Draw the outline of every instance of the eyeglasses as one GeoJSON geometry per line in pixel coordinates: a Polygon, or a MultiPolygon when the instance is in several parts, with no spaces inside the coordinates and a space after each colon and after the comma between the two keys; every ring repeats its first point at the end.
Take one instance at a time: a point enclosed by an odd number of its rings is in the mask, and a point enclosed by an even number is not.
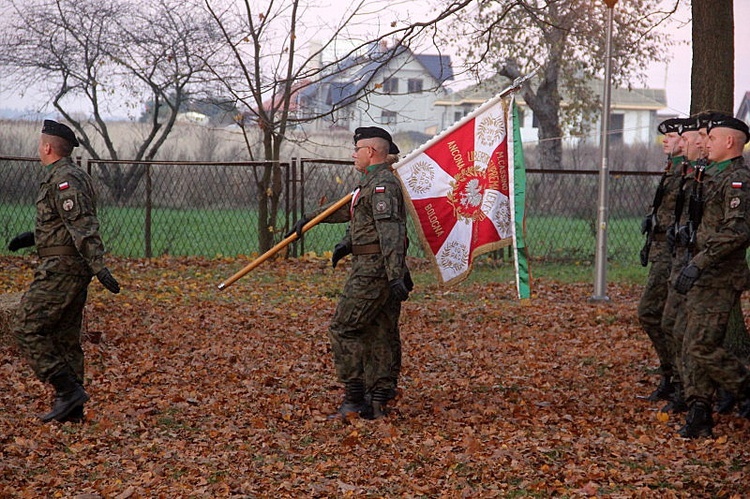
{"type": "Polygon", "coordinates": [[[355,146],[354,148],[354,152],[356,153],[361,149],[365,148],[369,148],[372,149],[372,146],[355,146]]]}

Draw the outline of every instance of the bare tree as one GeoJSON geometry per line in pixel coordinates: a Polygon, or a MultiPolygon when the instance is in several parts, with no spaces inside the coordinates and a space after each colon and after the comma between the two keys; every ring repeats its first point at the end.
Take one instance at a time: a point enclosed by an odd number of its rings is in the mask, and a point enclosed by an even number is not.
{"type": "MultiPolygon", "coordinates": [[[[539,150],[541,165],[560,168],[561,163],[563,126],[583,131],[600,104],[600,98],[591,90],[590,81],[603,73],[605,59],[606,7],[603,1],[581,0],[514,1],[480,0],[476,11],[466,11],[457,16],[450,36],[461,43],[458,48],[481,77],[491,72],[513,79],[540,68],[538,76],[524,85],[521,91],[524,100],[532,110],[539,124],[539,150]],[[468,36],[474,42],[463,46],[468,36]],[[566,107],[560,106],[564,96],[566,107]]],[[[615,25],[613,44],[613,79],[615,84],[622,84],[643,72],[648,63],[662,56],[661,48],[670,43],[667,37],[654,31],[655,27],[666,20],[674,10],[659,11],[659,0],[633,0],[617,3],[615,10],[615,25]]]]}
{"type": "Polygon", "coordinates": [[[248,0],[228,4],[217,0],[202,0],[225,41],[225,51],[209,63],[217,82],[223,86],[247,112],[237,121],[244,133],[247,150],[251,160],[256,159],[256,136],[260,137],[262,159],[272,162],[265,168],[256,170],[259,218],[258,232],[261,252],[270,249],[279,230],[276,226],[277,209],[282,189],[279,161],[282,142],[289,139],[288,130],[293,126],[335,114],[339,106],[346,106],[354,100],[366,100],[369,93],[381,91],[373,78],[399,54],[400,49],[429,34],[434,35],[439,22],[465,7],[471,0],[456,1],[424,22],[413,22],[393,25],[386,32],[373,34],[352,46],[350,31],[365,5],[364,0],[349,6],[338,23],[327,32],[327,40],[317,45],[306,43],[304,51],[299,50],[302,29],[312,30],[313,26],[303,25],[301,19],[308,2],[272,0],[262,4],[248,0]],[[371,64],[371,70],[362,75],[355,88],[351,89],[348,99],[330,103],[329,107],[314,109],[308,106],[305,113],[298,112],[301,97],[334,76],[351,70],[353,64],[371,64]],[[330,52],[345,40],[350,49],[338,54],[331,60],[321,63],[321,54],[330,52]],[[392,50],[372,50],[388,39],[392,50]]]}
{"type": "MultiPolygon", "coordinates": [[[[147,130],[136,146],[133,160],[152,160],[171,132],[182,102],[190,96],[189,88],[203,70],[211,48],[210,35],[200,17],[184,10],[176,0],[160,0],[155,3],[137,4],[122,0],[12,0],[13,11],[0,45],[0,65],[7,69],[18,87],[25,88],[38,84],[48,90],[52,105],[75,130],[83,148],[92,159],[118,159],[120,155],[116,140],[105,118],[118,102],[135,107],[148,100],[169,110],[165,113],[154,113],[147,130]]],[[[143,167],[112,164],[102,168],[102,179],[116,199],[125,198],[133,192],[145,171],[143,167]]]]}

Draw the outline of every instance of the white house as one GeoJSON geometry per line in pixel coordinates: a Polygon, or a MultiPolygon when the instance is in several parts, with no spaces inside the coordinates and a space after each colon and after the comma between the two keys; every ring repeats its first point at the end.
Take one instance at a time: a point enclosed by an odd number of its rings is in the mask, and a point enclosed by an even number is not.
{"type": "MultiPolygon", "coordinates": [[[[619,89],[613,88],[611,94],[610,143],[615,144],[619,143],[630,144],[652,142],[656,135],[656,127],[661,120],[656,111],[666,108],[666,95],[664,89],[619,89]]],[[[440,127],[444,129],[471,112],[475,108],[510,86],[510,80],[504,77],[496,76],[481,83],[455,93],[434,103],[437,108],[442,109],[440,127]]],[[[521,116],[521,133],[523,142],[530,143],[538,141],[538,125],[532,112],[519,93],[517,102],[521,116]]],[[[573,137],[572,141],[576,142],[582,140],[595,145],[599,143],[600,129],[600,112],[588,118],[589,128],[592,132],[586,137],[573,137]]],[[[603,91],[603,83],[598,79],[590,82],[590,89],[597,95],[601,95],[603,91]]],[[[564,95],[561,106],[566,106],[564,95]]]]}
{"type": "Polygon", "coordinates": [[[745,92],[742,99],[735,117],[742,120],[746,123],[750,124],[750,92],[745,92]]]}
{"type": "Polygon", "coordinates": [[[305,113],[311,116],[330,113],[323,118],[315,120],[310,126],[313,130],[344,129],[351,131],[360,126],[382,125],[391,132],[416,132],[433,134],[440,129],[442,109],[434,107],[435,101],[445,98],[450,91],[443,85],[454,78],[450,57],[445,55],[416,54],[404,46],[389,48],[377,44],[365,55],[347,60],[330,76],[318,84],[310,86],[301,91],[301,108],[306,108],[305,113]]]}

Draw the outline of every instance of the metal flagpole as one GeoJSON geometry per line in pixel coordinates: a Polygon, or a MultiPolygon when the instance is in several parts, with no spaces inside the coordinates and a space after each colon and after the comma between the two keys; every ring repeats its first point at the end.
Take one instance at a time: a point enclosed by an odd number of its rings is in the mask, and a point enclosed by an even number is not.
{"type": "Polygon", "coordinates": [[[608,8],[607,20],[605,74],[603,96],[603,106],[601,122],[601,131],[600,146],[601,162],[599,180],[597,229],[595,264],[595,273],[594,294],[591,299],[595,301],[608,301],[609,297],[606,294],[607,248],[608,213],[609,209],[608,190],[609,172],[608,168],[609,148],[609,132],[611,89],[611,66],[612,36],[614,9],[617,0],[604,0],[608,8]]]}

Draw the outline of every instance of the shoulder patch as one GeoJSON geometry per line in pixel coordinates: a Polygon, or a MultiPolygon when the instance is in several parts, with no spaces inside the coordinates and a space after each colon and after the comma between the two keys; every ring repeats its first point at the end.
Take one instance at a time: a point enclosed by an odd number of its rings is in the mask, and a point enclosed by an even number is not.
{"type": "Polygon", "coordinates": [[[69,182],[65,181],[63,182],[58,184],[58,190],[62,191],[67,190],[70,186],[69,182]]]}
{"type": "Polygon", "coordinates": [[[374,190],[374,192],[379,193],[383,193],[386,191],[386,187],[384,186],[376,186],[374,190]]]}
{"type": "Polygon", "coordinates": [[[73,199],[66,199],[62,204],[62,209],[67,212],[71,211],[74,207],[74,203],[73,199]]]}
{"type": "Polygon", "coordinates": [[[731,183],[731,187],[735,189],[741,189],[743,186],[743,182],[739,181],[735,181],[731,183]]]}

